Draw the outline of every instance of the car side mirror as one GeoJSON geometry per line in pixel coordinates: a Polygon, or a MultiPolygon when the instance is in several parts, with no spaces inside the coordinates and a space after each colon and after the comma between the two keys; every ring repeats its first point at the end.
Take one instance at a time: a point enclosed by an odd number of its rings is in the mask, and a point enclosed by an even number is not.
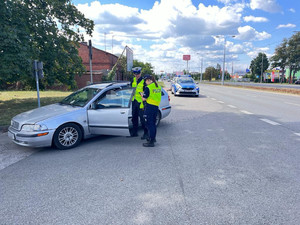
{"type": "Polygon", "coordinates": [[[90,108],[95,110],[96,108],[97,110],[97,106],[95,102],[93,102],[90,107],[90,108]]]}

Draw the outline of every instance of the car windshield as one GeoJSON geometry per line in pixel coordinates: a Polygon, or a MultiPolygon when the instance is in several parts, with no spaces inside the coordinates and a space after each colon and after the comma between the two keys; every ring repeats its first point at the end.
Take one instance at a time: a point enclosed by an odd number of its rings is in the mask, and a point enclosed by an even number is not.
{"type": "Polygon", "coordinates": [[[101,89],[93,88],[83,88],[85,89],[81,89],[75,92],[63,99],[60,103],[61,104],[76,106],[82,107],[86,105],[95,95],[101,91],[101,89]]]}
{"type": "Polygon", "coordinates": [[[178,81],[178,83],[194,83],[193,79],[188,77],[186,78],[180,78],[178,81]]]}

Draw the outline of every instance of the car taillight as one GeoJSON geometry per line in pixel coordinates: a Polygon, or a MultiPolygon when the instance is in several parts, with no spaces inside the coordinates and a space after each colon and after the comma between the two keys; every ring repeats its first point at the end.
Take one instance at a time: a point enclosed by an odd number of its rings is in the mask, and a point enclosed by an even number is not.
{"type": "Polygon", "coordinates": [[[170,102],[170,96],[168,94],[168,99],[170,102]]]}

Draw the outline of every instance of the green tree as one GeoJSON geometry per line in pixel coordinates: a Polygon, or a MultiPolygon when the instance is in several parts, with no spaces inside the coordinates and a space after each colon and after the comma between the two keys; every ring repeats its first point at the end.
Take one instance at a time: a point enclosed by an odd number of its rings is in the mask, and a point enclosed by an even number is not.
{"type": "Polygon", "coordinates": [[[300,70],[300,32],[298,32],[292,36],[288,41],[287,54],[288,52],[288,65],[290,70],[289,79],[290,83],[292,83],[295,77],[295,73],[300,70]]]}
{"type": "Polygon", "coordinates": [[[276,67],[280,67],[282,72],[281,77],[281,82],[283,81],[285,72],[285,68],[288,64],[288,52],[287,48],[288,44],[288,40],[286,39],[284,39],[282,43],[275,49],[275,53],[274,54],[270,59],[272,62],[272,64],[271,64],[273,68],[276,67]]]}
{"type": "Polygon", "coordinates": [[[210,80],[215,79],[218,77],[218,76],[220,72],[221,71],[219,71],[213,67],[211,66],[209,67],[207,67],[203,75],[203,79],[206,80],[212,81],[210,80]]]}
{"type": "Polygon", "coordinates": [[[133,60],[133,67],[141,67],[142,69],[141,73],[142,75],[143,76],[147,74],[150,75],[154,75],[153,66],[152,67],[151,63],[146,62],[146,63],[141,62],[137,60],[133,60]]]}
{"type": "Polygon", "coordinates": [[[261,74],[261,73],[268,69],[269,65],[269,61],[265,53],[259,53],[257,57],[252,60],[250,65],[250,69],[253,75],[258,76],[260,81],[262,79],[261,74]]]}
{"type": "Polygon", "coordinates": [[[78,42],[84,40],[83,33],[84,32],[91,36],[94,26],[93,21],[86,19],[82,13],[72,4],[71,0],[5,0],[0,2],[0,37],[2,41],[0,43],[0,80],[1,84],[13,83],[19,81],[34,86],[34,80],[31,76],[32,68],[32,61],[36,59],[44,63],[44,68],[45,78],[41,81],[45,85],[51,85],[57,82],[68,85],[72,88],[75,84],[74,77],[77,74],[81,74],[84,70],[81,59],[78,55],[78,42]]]}
{"type": "MultiPolygon", "coordinates": [[[[130,80],[134,77],[133,76],[131,72],[127,72],[127,61],[125,56],[121,56],[118,61],[116,65],[114,65],[113,70],[110,71],[108,75],[108,80],[114,80],[116,77],[116,71],[118,68],[118,70],[122,75],[123,73],[123,80],[130,80]]],[[[155,76],[153,69],[153,65],[152,67],[151,63],[144,63],[137,60],[133,60],[133,67],[140,67],[142,68],[141,72],[142,76],[146,75],[147,74],[155,76]]]]}

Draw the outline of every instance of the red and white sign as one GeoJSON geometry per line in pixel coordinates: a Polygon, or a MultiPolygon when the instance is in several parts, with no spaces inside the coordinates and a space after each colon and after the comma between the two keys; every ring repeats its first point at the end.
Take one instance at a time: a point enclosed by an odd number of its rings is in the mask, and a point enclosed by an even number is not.
{"type": "Polygon", "coordinates": [[[183,60],[187,60],[187,61],[191,59],[191,56],[189,55],[183,55],[183,60]]]}

